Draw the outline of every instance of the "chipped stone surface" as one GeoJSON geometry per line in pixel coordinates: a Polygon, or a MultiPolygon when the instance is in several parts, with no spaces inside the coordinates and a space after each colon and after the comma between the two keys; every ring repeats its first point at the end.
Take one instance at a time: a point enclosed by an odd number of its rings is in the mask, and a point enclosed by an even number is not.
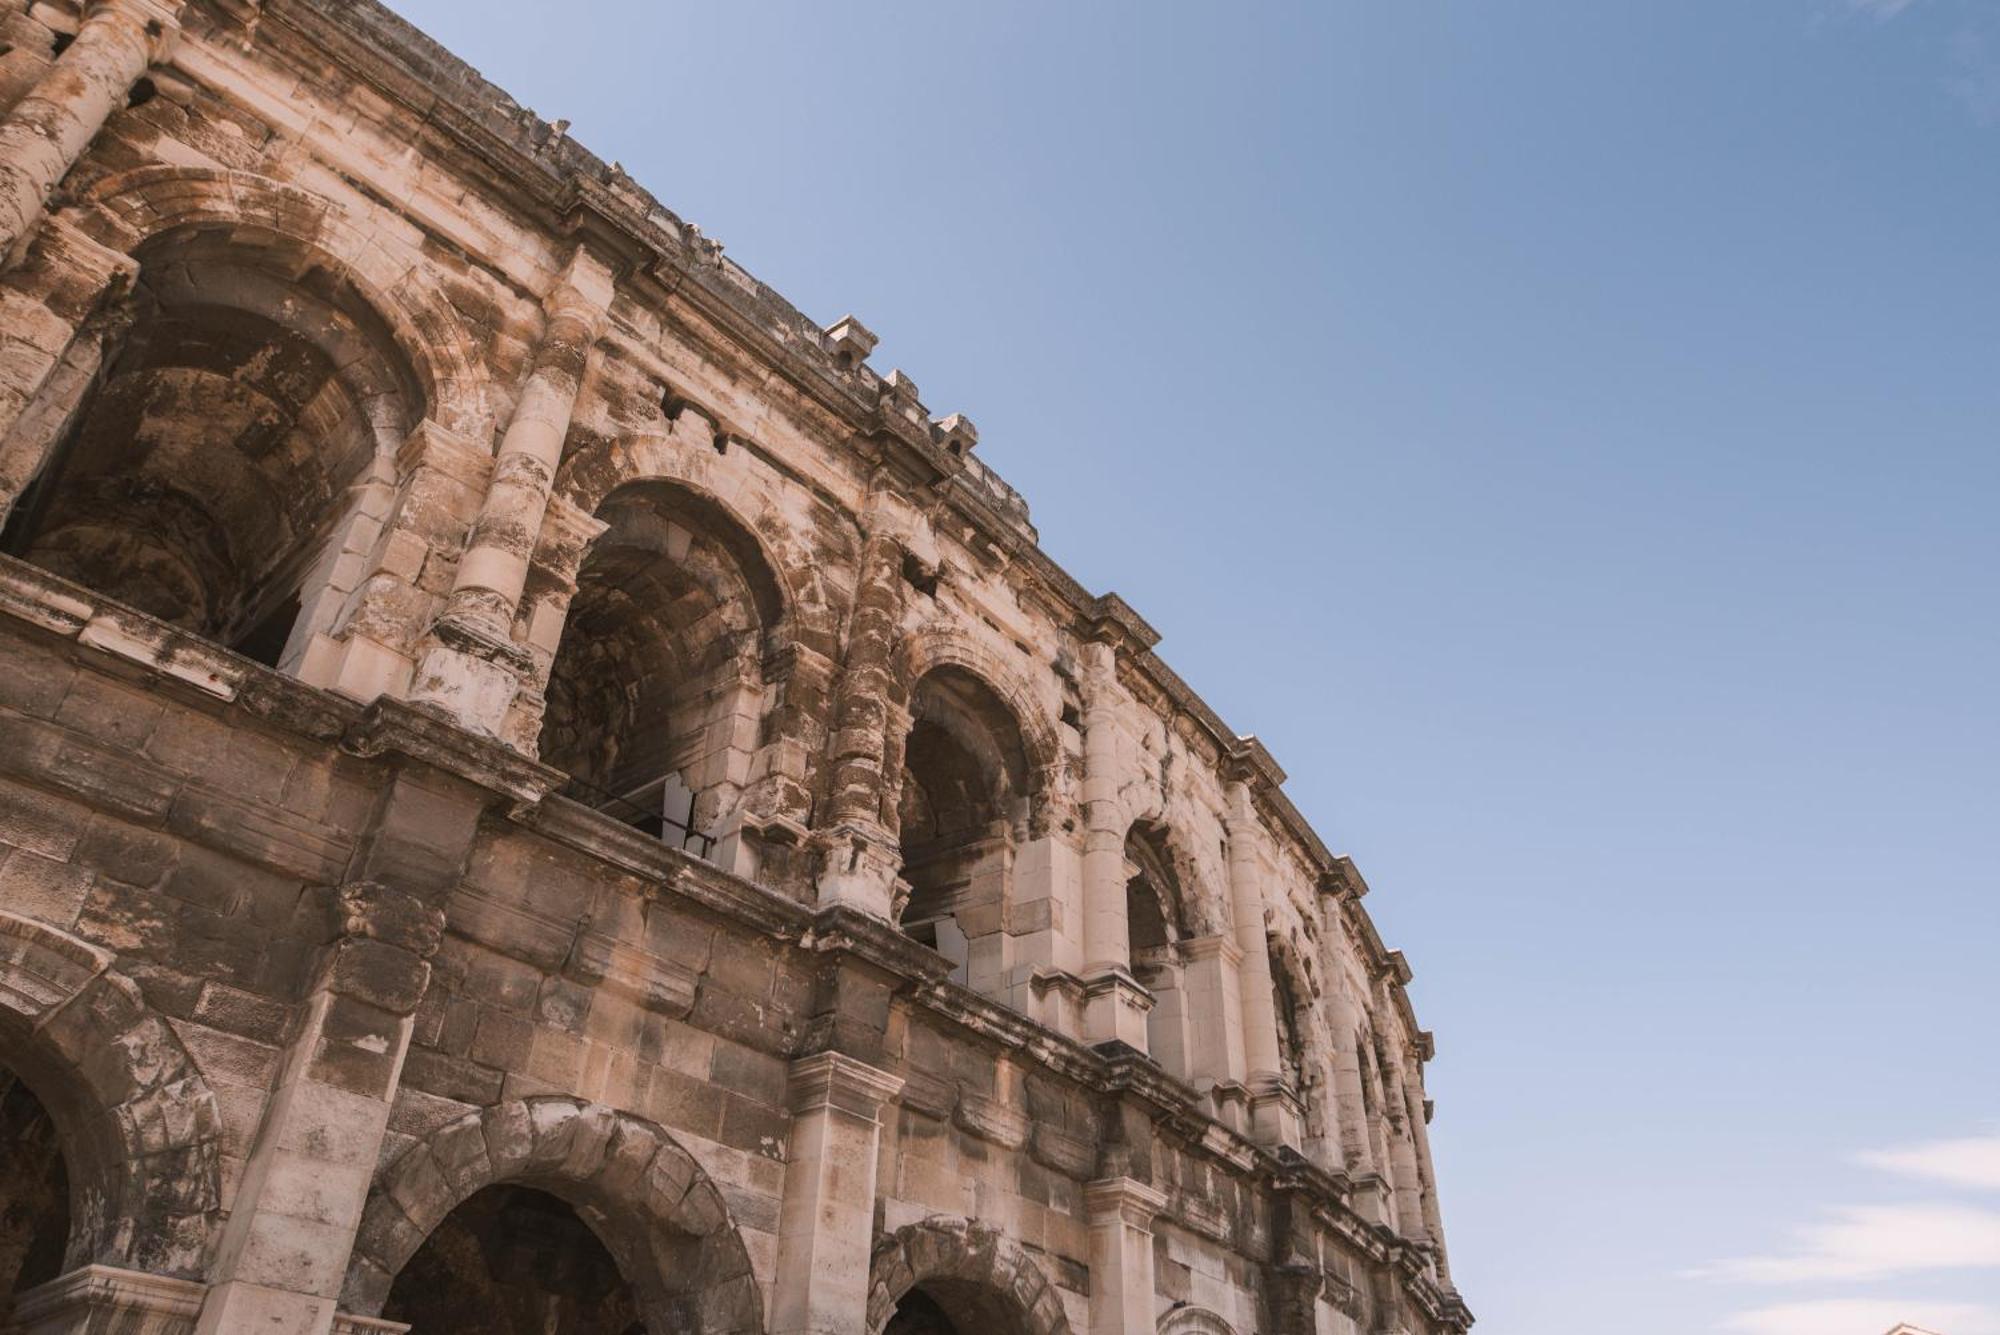
{"type": "Polygon", "coordinates": [[[105,0],[0,4],[0,823],[0,1091],[23,1144],[58,1143],[69,1192],[12,1159],[0,1197],[60,1245],[9,1251],[25,1315],[146,1330],[391,1331],[450,1312],[483,1328],[648,1329],[860,1335],[877,1330],[1463,1332],[1472,1318],[1451,1285],[1428,1143],[1430,1038],[1361,902],[1368,885],[1298,817],[1269,751],[1232,731],[1157,656],[1157,634],[1116,595],[1091,596],[1052,561],[967,415],[931,412],[910,375],[869,366],[876,336],[852,316],[820,328],[619,171],[525,110],[371,0],[105,0]]]}

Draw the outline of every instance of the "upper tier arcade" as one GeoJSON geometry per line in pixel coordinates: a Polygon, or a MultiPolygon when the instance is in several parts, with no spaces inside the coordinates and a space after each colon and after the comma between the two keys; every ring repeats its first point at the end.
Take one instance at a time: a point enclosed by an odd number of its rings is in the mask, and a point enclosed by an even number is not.
{"type": "Polygon", "coordinates": [[[22,1329],[48,1329],[84,1310],[146,1311],[159,1329],[420,1330],[476,1309],[483,1328],[812,1332],[1265,1330],[1430,1335],[1470,1326],[1449,1274],[1428,1140],[1431,1042],[1362,903],[1368,885],[1299,815],[1265,746],[1232,731],[1156,654],[1157,633],[1115,594],[1091,595],[1041,551],[1026,502],[987,465],[969,418],[934,414],[857,318],[816,326],[632,181],[368,0],[0,0],[0,1121],[65,1175],[0,1165],[0,1199],[64,1245],[0,1251],[22,1329]],[[557,1265],[504,1263],[528,1239],[557,1265]]]}

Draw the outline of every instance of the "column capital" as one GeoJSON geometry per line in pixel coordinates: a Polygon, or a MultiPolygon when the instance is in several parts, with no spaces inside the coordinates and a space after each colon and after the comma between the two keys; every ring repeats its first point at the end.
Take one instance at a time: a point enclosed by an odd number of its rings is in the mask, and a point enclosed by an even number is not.
{"type": "Polygon", "coordinates": [[[788,1104],[795,1114],[826,1108],[833,1108],[873,1120],[884,1105],[896,1098],[905,1084],[903,1078],[837,1052],[828,1051],[795,1060],[789,1067],[788,1104]]]}
{"type": "Polygon", "coordinates": [[[610,265],[592,253],[585,245],[578,244],[560,277],[544,299],[544,308],[551,320],[568,315],[589,325],[593,338],[599,331],[615,295],[616,277],[610,265]]]}
{"type": "Polygon", "coordinates": [[[1141,1229],[1150,1228],[1155,1217],[1165,1209],[1168,1199],[1164,1192],[1129,1176],[1092,1181],[1083,1187],[1083,1196],[1087,1217],[1094,1224],[1114,1222],[1141,1229]]]}

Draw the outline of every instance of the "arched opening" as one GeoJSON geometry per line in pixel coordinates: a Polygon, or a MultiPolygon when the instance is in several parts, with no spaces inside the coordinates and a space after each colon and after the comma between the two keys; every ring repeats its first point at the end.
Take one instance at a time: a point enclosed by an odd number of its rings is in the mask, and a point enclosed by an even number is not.
{"type": "Polygon", "coordinates": [[[696,854],[730,864],[717,847],[732,836],[735,811],[759,743],[766,700],[762,668],[767,638],[783,615],[779,588],[754,539],[712,502],[669,484],[642,481],[607,495],[595,516],[607,526],[585,554],[549,673],[540,749],[542,760],[571,774],[569,795],[696,854]]]}
{"type": "Polygon", "coordinates": [[[907,1335],[1070,1335],[1062,1297],[1031,1255],[992,1225],[952,1216],[935,1215],[901,1228],[881,1240],[870,1259],[866,1330],[907,1335]]]}
{"type": "Polygon", "coordinates": [[[386,1319],[408,1323],[417,1334],[478,1331],[496,1335],[640,1335],[647,1330],[638,1301],[608,1249],[574,1208],[553,1194],[517,1184],[499,1184],[475,1192],[448,1215],[413,1254],[391,1288],[383,1313],[386,1319]]]}
{"type": "Polygon", "coordinates": [[[962,1280],[934,1279],[915,1286],[897,1300],[892,1314],[883,1329],[883,1335],[1020,1335],[1024,1328],[1011,1304],[980,1284],[962,1280]]]}
{"type": "Polygon", "coordinates": [[[911,697],[912,726],[905,742],[898,812],[902,880],[907,888],[899,920],[905,932],[954,961],[954,978],[990,995],[1004,989],[1007,950],[1005,913],[1014,851],[1027,829],[1028,758],[1015,717],[994,690],[965,669],[944,665],[921,677],[911,697]]]}
{"type": "Polygon", "coordinates": [[[1149,1055],[1171,1074],[1183,1077],[1189,1072],[1186,1001],[1182,986],[1184,962],[1181,943],[1188,938],[1183,892],[1164,828],[1144,822],[1128,831],[1125,848],[1127,926],[1132,974],[1154,994],[1154,1006],[1147,1014],[1149,1055]]]}
{"type": "Polygon", "coordinates": [[[10,515],[0,545],[6,552],[270,665],[294,669],[316,632],[331,630],[384,515],[393,454],[425,410],[423,396],[387,325],[352,284],[305,247],[281,241],[249,246],[222,229],[194,228],[159,235],[141,248],[128,330],[106,345],[102,368],[70,409],[37,476],[10,515]]]}
{"type": "Polygon", "coordinates": [[[1272,967],[1273,1007],[1277,1023],[1279,1056],[1281,1065],[1280,1075],[1293,1090],[1304,1093],[1307,1081],[1306,1045],[1301,1008],[1303,997],[1285,955],[1273,939],[1269,939],[1268,949],[1272,967]]]}
{"type": "Polygon", "coordinates": [[[8,1299],[57,1277],[62,1271],[70,1229],[70,1198],[67,1163],[62,1153],[53,1119],[39,1099],[12,1070],[0,1065],[0,1313],[5,1311],[8,1299]]]}
{"type": "Polygon", "coordinates": [[[490,1106],[448,1125],[404,1151],[378,1178],[363,1212],[339,1301],[349,1313],[411,1321],[418,1330],[558,1333],[738,1332],[764,1329],[760,1299],[747,1250],[720,1192],[689,1155],[654,1124],[601,1104],[542,1096],[490,1106]],[[486,1150],[472,1180],[440,1163],[439,1149],[455,1164],[467,1141],[486,1150]]]}
{"type": "Polygon", "coordinates": [[[1356,1036],[1364,1127],[1373,1161],[1380,1173],[1393,1180],[1393,1154],[1389,1139],[1390,1133],[1386,1115],[1386,1095],[1372,1031],[1364,1027],[1356,1036]]]}

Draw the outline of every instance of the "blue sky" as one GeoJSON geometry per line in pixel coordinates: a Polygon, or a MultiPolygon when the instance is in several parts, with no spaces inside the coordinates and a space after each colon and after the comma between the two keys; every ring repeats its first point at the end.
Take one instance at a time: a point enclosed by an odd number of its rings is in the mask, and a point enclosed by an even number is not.
{"type": "Polygon", "coordinates": [[[873,364],[906,369],[934,411],[974,417],[984,457],[1029,496],[1047,548],[1093,589],[1120,591],[1165,633],[1162,651],[1237,729],[1259,733],[1290,772],[1293,798],[1376,887],[1368,907],[1415,964],[1418,1014],[1438,1035],[1433,1133],[1457,1278],[1487,1335],[1877,1335],[1901,1315],[1956,1335],[2000,1333],[2000,815],[2000,448],[2000,5],[1965,0],[1343,0],[1311,6],[547,3],[398,0],[403,13],[638,179],[821,322],[852,310],[883,337],[873,364]]]}

